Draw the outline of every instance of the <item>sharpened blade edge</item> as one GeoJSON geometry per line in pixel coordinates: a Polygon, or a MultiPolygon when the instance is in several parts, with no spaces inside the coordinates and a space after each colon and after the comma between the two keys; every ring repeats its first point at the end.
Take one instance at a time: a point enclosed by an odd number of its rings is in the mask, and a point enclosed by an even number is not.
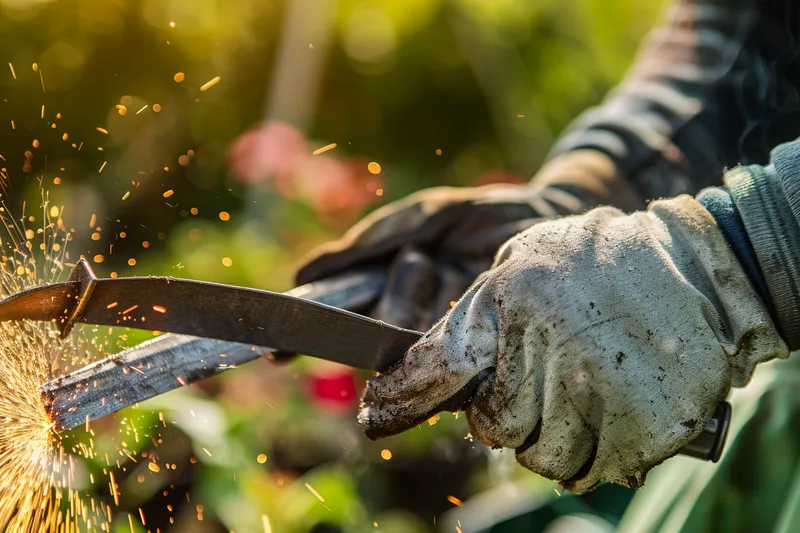
{"type": "Polygon", "coordinates": [[[165,335],[86,367],[72,374],[45,384],[40,389],[47,409],[58,431],[67,430],[134,404],[225,371],[262,356],[271,350],[266,348],[181,335],[165,335]]]}

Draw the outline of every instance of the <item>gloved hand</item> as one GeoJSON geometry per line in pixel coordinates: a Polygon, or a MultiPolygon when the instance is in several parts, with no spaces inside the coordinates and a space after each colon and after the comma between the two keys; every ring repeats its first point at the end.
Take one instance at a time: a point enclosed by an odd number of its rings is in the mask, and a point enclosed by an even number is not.
{"type": "Polygon", "coordinates": [[[746,385],[757,363],[789,354],[766,308],[710,214],[691,197],[654,202],[648,210],[627,216],[614,208],[599,208],[586,214],[538,224],[510,240],[500,251],[492,270],[483,275],[445,316],[393,368],[369,381],[358,420],[370,438],[385,437],[413,427],[439,411],[465,408],[472,436],[489,446],[515,449],[518,463],[575,491],[585,491],[606,480],[638,489],[644,482],[646,473],[698,435],[731,387],[746,385]]]}
{"type": "Polygon", "coordinates": [[[613,203],[629,210],[641,206],[638,197],[618,175],[615,165],[602,153],[591,151],[576,151],[563,155],[547,164],[530,185],[499,185],[471,188],[436,188],[425,190],[377,210],[348,231],[342,239],[325,245],[315,251],[298,273],[297,284],[303,284],[327,278],[358,267],[380,265],[389,272],[389,281],[382,297],[369,314],[374,317],[402,327],[426,330],[450,308],[450,303],[460,297],[479,274],[489,268],[497,250],[511,236],[543,219],[581,212],[600,203],[613,203]]]}

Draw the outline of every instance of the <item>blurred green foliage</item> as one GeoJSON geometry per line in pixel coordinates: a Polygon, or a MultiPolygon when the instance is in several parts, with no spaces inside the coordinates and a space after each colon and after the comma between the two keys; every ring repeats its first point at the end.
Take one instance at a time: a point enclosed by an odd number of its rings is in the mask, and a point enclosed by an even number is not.
{"type": "MultiPolygon", "coordinates": [[[[10,69],[0,76],[0,150],[8,176],[8,200],[20,211],[23,198],[36,207],[43,187],[73,233],[70,256],[86,255],[101,274],[135,275],[164,274],[279,290],[289,289],[297,260],[313,246],[336,235],[371,208],[424,187],[443,184],[466,185],[513,177],[526,179],[537,170],[557,134],[583,109],[598,102],[624,71],[659,9],[659,2],[573,0],[41,0],[0,0],[0,54],[10,69]],[[259,124],[291,123],[290,133],[260,134],[259,124]],[[232,149],[248,130],[262,140],[237,152],[232,149]],[[258,160],[270,142],[278,143],[277,160],[258,160]],[[332,143],[338,145],[313,161],[310,151],[332,143]],[[382,165],[378,176],[366,172],[369,160],[382,165]],[[218,75],[221,82],[205,91],[200,87],[218,75]],[[305,156],[284,161],[290,150],[300,150],[305,156]],[[291,166],[280,176],[275,167],[291,166]]],[[[266,516],[274,531],[425,532],[452,506],[447,495],[464,499],[489,489],[519,481],[531,500],[555,497],[553,484],[514,468],[510,454],[491,454],[468,438],[464,422],[446,414],[435,424],[377,444],[363,439],[354,423],[355,398],[338,401],[316,397],[313,386],[344,371],[326,363],[301,360],[287,367],[260,361],[195,386],[166,395],[94,425],[97,458],[80,466],[96,474],[96,486],[84,489],[109,500],[104,452],[124,466],[116,531],[130,531],[127,513],[148,515],[148,531],[264,531],[266,516]],[[155,473],[117,453],[121,442],[138,453],[157,454],[159,462],[177,465],[155,473]],[[393,452],[390,461],[381,458],[383,448],[393,452]]],[[[151,334],[130,331],[121,344],[139,342],[151,334]]],[[[72,439],[88,438],[77,430],[72,439]]]]}

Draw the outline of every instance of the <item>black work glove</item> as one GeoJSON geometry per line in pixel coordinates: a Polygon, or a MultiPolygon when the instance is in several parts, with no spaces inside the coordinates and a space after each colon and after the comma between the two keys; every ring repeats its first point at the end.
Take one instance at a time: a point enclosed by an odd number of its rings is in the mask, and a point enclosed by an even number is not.
{"type": "Polygon", "coordinates": [[[340,239],[324,245],[313,252],[297,275],[297,284],[314,282],[358,268],[377,266],[386,269],[389,279],[383,294],[368,313],[372,317],[403,327],[425,331],[443,315],[481,273],[489,268],[499,247],[512,236],[543,219],[579,213],[601,203],[613,203],[624,209],[641,208],[641,203],[618,175],[615,165],[603,154],[593,151],[577,151],[562,155],[547,164],[530,184],[520,185],[505,184],[471,188],[434,188],[421,191],[377,210],[355,225],[340,239]]]}

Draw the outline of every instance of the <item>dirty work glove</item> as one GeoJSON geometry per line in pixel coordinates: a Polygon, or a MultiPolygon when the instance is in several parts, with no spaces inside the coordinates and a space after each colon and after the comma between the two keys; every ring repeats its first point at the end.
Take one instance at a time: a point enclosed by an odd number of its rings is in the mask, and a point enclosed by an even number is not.
{"type": "Polygon", "coordinates": [[[710,213],[691,197],[654,202],[647,211],[627,216],[614,208],[600,208],[581,215],[537,224],[510,240],[498,253],[494,268],[481,277],[456,304],[393,368],[369,381],[358,420],[370,438],[385,437],[413,427],[439,411],[465,409],[472,436],[489,446],[514,449],[518,463],[575,491],[584,491],[605,480],[638,489],[644,482],[646,473],[699,434],[731,387],[746,385],[757,363],[789,354],[763,302],[710,213]]]}
{"type": "Polygon", "coordinates": [[[298,273],[296,283],[301,284],[322,280],[359,267],[380,266],[388,272],[389,280],[382,297],[368,313],[374,317],[402,327],[426,330],[448,310],[479,274],[489,267],[498,248],[510,237],[542,219],[581,212],[602,202],[632,209],[640,208],[640,199],[626,189],[609,157],[593,151],[576,151],[556,158],[543,168],[531,184],[508,184],[469,188],[435,188],[422,191],[377,210],[348,231],[340,240],[325,245],[315,251],[298,273]]]}

